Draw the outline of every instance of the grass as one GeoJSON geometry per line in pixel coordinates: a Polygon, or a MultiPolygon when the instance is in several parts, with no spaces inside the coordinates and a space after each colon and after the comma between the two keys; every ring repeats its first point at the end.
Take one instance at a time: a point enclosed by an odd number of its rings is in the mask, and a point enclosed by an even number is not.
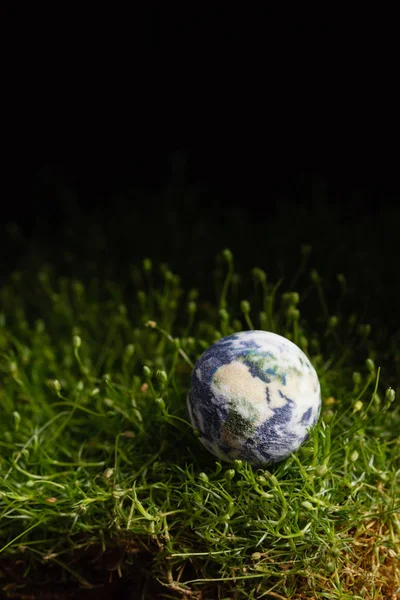
{"type": "Polygon", "coordinates": [[[220,254],[214,275],[215,299],[200,298],[197,289],[185,290],[180,278],[164,265],[153,265],[148,258],[127,273],[125,285],[89,274],[80,281],[60,276],[47,264],[35,272],[15,272],[1,290],[0,341],[0,588],[6,598],[22,598],[31,589],[38,596],[51,589],[54,598],[76,597],[79,588],[99,594],[109,586],[126,584],[126,598],[235,598],[361,600],[398,598],[400,593],[400,484],[399,402],[395,401],[399,362],[396,340],[373,330],[354,313],[355,300],[343,275],[338,276],[328,302],[320,275],[307,267],[309,248],[304,247],[299,268],[291,282],[270,282],[259,267],[240,277],[236,272],[230,250],[220,254]],[[293,340],[308,354],[320,378],[323,402],[321,419],[299,451],[276,467],[255,470],[245,463],[221,464],[203,448],[187,420],[186,399],[192,366],[203,350],[223,335],[249,328],[272,330],[293,340]]]}

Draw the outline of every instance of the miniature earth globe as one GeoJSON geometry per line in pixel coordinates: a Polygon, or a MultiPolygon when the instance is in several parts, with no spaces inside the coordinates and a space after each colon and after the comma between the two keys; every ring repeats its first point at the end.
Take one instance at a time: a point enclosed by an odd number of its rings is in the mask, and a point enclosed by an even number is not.
{"type": "Polygon", "coordinates": [[[297,450],[307,437],[309,428],[317,422],[321,407],[320,385],[317,374],[309,359],[299,347],[287,339],[274,333],[254,330],[237,333],[220,339],[204,352],[196,363],[192,374],[191,385],[187,400],[191,424],[199,431],[199,438],[206,448],[219,458],[228,461],[243,459],[256,467],[281,461],[297,450]]]}

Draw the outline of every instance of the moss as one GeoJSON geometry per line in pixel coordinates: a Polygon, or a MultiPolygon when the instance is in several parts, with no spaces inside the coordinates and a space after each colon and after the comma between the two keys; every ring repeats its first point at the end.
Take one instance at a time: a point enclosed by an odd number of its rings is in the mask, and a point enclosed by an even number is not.
{"type": "MultiPolygon", "coordinates": [[[[313,299],[311,318],[292,319],[276,285],[262,278],[255,292],[246,282],[235,283],[232,254],[221,258],[225,270],[217,297],[204,299],[190,291],[168,267],[147,261],[128,270],[125,287],[111,277],[98,278],[90,264],[80,279],[63,277],[49,265],[13,275],[0,292],[3,313],[0,317],[1,376],[0,393],[0,588],[12,598],[28,594],[34,584],[69,586],[73,582],[84,588],[120,579],[132,588],[140,584],[143,599],[160,593],[159,584],[165,597],[222,598],[227,597],[330,598],[391,598],[398,592],[399,505],[399,403],[387,388],[397,386],[399,365],[396,339],[388,338],[377,344],[372,330],[366,342],[365,333],[357,330],[358,315],[351,316],[351,326],[330,328],[321,280],[299,282],[299,297],[313,299]],[[249,297],[246,314],[256,328],[268,327],[308,348],[308,355],[321,381],[323,408],[320,421],[298,453],[269,469],[254,469],[240,460],[229,471],[202,447],[186,417],[186,397],[192,364],[213,341],[242,327],[240,298],[249,297]],[[314,307],[314,299],[321,301],[322,319],[314,307]],[[234,284],[243,286],[236,295],[234,284]]],[[[229,424],[236,436],[250,425],[233,409],[229,424]]],[[[342,311],[340,322],[349,323],[348,315],[342,311]]],[[[307,299],[297,305],[306,314],[307,299]]]]}

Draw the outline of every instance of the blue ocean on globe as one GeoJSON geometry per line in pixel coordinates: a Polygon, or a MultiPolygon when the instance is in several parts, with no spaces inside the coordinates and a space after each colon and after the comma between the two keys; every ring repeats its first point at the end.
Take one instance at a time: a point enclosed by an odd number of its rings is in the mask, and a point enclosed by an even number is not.
{"type": "Polygon", "coordinates": [[[228,461],[242,459],[256,466],[279,462],[295,451],[308,436],[308,429],[317,422],[321,407],[320,384],[315,370],[308,358],[301,349],[289,340],[274,333],[263,331],[245,331],[222,338],[203,353],[195,365],[192,375],[191,386],[187,400],[190,419],[193,425],[199,432],[200,440],[208,450],[221,459],[228,461]]]}

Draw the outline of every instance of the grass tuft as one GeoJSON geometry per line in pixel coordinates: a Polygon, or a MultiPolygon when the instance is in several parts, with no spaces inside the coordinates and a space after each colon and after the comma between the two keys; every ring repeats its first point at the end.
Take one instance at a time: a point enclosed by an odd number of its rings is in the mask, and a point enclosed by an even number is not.
{"type": "Polygon", "coordinates": [[[271,283],[260,267],[241,277],[235,271],[233,254],[226,249],[219,258],[215,278],[216,298],[201,298],[196,290],[186,290],[177,275],[145,258],[141,267],[134,266],[124,285],[92,276],[80,281],[60,276],[47,264],[36,273],[14,273],[0,293],[2,312],[0,319],[0,588],[7,597],[23,597],[26,585],[48,586],[73,582],[86,589],[121,579],[141,587],[141,597],[323,599],[394,599],[399,597],[400,499],[399,437],[400,417],[394,340],[374,341],[374,331],[345,305],[348,292],[344,275],[338,276],[338,304],[330,311],[321,274],[306,272],[307,248],[293,280],[298,289],[285,288],[284,282],[271,283]],[[203,351],[220,337],[247,328],[268,329],[292,339],[308,354],[320,378],[323,401],[322,417],[301,450],[273,468],[255,469],[244,463],[221,464],[203,448],[187,418],[186,399],[192,366],[203,351]]]}

